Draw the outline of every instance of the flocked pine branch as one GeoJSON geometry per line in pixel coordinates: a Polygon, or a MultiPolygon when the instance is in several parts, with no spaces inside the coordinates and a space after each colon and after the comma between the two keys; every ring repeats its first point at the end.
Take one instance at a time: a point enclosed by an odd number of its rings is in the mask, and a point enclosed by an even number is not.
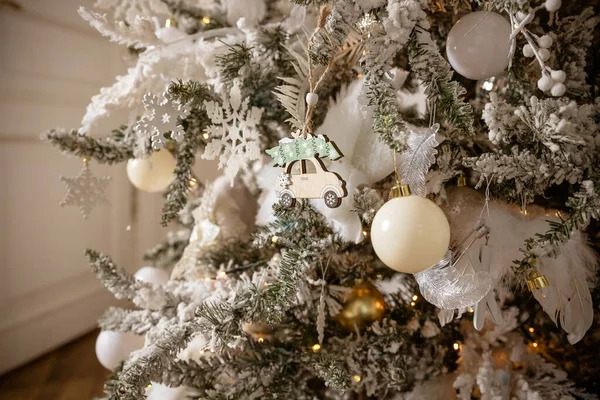
{"type": "Polygon", "coordinates": [[[431,38],[429,31],[417,25],[414,30],[408,48],[409,61],[411,69],[425,86],[425,93],[431,106],[436,110],[439,115],[457,128],[465,135],[472,135],[474,131],[473,125],[474,121],[474,116],[472,108],[464,99],[466,91],[458,82],[452,80],[453,72],[449,64],[440,53],[437,47],[431,38]]]}
{"type": "Polygon", "coordinates": [[[133,157],[134,136],[127,133],[127,127],[123,126],[112,132],[110,136],[98,139],[87,135],[80,135],[77,130],[72,130],[54,129],[41,136],[63,152],[79,157],[92,159],[102,163],[110,164],[124,162],[133,157]]]}
{"type": "Polygon", "coordinates": [[[165,317],[164,315],[159,312],[148,310],[126,310],[121,308],[111,307],[103,314],[99,321],[99,325],[102,330],[106,330],[124,332],[131,332],[138,335],[143,335],[153,327],[157,325],[160,320],[165,317]]]}

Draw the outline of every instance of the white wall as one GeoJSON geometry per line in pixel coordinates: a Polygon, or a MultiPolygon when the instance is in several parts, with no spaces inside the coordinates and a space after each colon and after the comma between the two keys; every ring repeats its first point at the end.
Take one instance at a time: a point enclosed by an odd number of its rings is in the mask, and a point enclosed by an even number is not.
{"type": "MultiPolygon", "coordinates": [[[[62,208],[58,205],[65,195],[64,184],[58,180],[59,175],[76,176],[83,165],[79,159],[62,155],[48,144],[40,141],[40,133],[54,127],[78,128],[90,97],[102,87],[111,84],[118,73],[125,70],[122,60],[123,49],[103,38],[78,17],[76,11],[79,5],[91,6],[94,0],[15,0],[23,7],[20,12],[0,4],[0,373],[23,363],[93,328],[99,315],[115,301],[93,276],[83,254],[85,248],[90,247],[111,255],[120,267],[133,271],[140,267],[143,250],[161,240],[167,230],[159,226],[162,196],[136,192],[128,182],[123,165],[111,167],[90,163],[93,173],[99,176],[113,176],[107,192],[111,206],[94,210],[86,222],[77,208],[62,208]]],[[[197,168],[200,178],[214,176],[214,167],[203,164],[197,168]]],[[[118,126],[121,121],[107,120],[101,127],[118,126]]]]}

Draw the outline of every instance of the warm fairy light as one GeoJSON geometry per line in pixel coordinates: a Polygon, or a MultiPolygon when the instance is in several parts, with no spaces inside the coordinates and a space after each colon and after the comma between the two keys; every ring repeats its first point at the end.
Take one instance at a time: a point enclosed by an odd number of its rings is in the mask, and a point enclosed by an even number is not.
{"type": "Polygon", "coordinates": [[[356,383],[360,382],[361,378],[359,375],[355,375],[353,378],[355,382],[358,382],[356,383]]]}
{"type": "Polygon", "coordinates": [[[538,343],[537,342],[533,342],[532,345],[535,349],[536,348],[538,347],[538,343]]]}
{"type": "Polygon", "coordinates": [[[83,162],[87,164],[88,162],[88,158],[84,157],[83,160],[83,162]]]}
{"type": "Polygon", "coordinates": [[[226,277],[227,275],[228,274],[224,271],[219,271],[217,275],[218,278],[222,279],[226,277]]]}
{"type": "Polygon", "coordinates": [[[475,311],[473,307],[470,307],[468,311],[471,313],[475,313],[473,312],[475,311]]]}
{"type": "Polygon", "coordinates": [[[151,383],[147,385],[146,388],[148,389],[152,387],[152,384],[151,383]]]}
{"type": "Polygon", "coordinates": [[[412,296],[412,300],[415,301],[419,300],[418,299],[418,294],[417,296],[416,294],[412,296]]]}
{"type": "Polygon", "coordinates": [[[263,337],[259,337],[257,341],[259,342],[257,343],[263,343],[264,342],[264,338],[263,337]]]}
{"type": "Polygon", "coordinates": [[[362,230],[362,235],[365,237],[369,236],[368,235],[368,231],[365,229],[362,230]]]}
{"type": "Polygon", "coordinates": [[[383,275],[382,274],[378,274],[376,275],[377,279],[382,279],[383,277],[383,275]]]}
{"type": "Polygon", "coordinates": [[[526,216],[528,215],[527,209],[523,209],[519,212],[522,212],[520,213],[526,216]]]}
{"type": "Polygon", "coordinates": [[[189,182],[190,186],[193,187],[197,185],[197,180],[195,178],[191,178],[189,182]]]}
{"type": "Polygon", "coordinates": [[[410,305],[413,307],[417,304],[413,301],[411,301],[410,305]]]}
{"type": "Polygon", "coordinates": [[[207,140],[209,137],[210,136],[209,133],[205,132],[202,134],[203,139],[207,140]]]}
{"type": "Polygon", "coordinates": [[[357,78],[359,79],[363,77],[363,74],[359,73],[358,75],[357,73],[357,78]]]}
{"type": "Polygon", "coordinates": [[[272,243],[277,243],[278,239],[278,236],[273,236],[271,239],[272,243]]]}
{"type": "Polygon", "coordinates": [[[363,56],[367,54],[367,50],[365,50],[367,49],[363,50],[362,54],[363,56]]]}
{"type": "Polygon", "coordinates": [[[458,351],[460,347],[459,343],[455,342],[453,345],[454,350],[458,351]]]}
{"type": "Polygon", "coordinates": [[[265,281],[263,284],[263,286],[268,286],[269,283],[265,281]]]}
{"type": "Polygon", "coordinates": [[[210,24],[211,21],[209,17],[203,17],[202,19],[202,23],[206,24],[206,25],[210,24]]]}
{"type": "Polygon", "coordinates": [[[312,350],[313,352],[317,352],[321,349],[321,345],[317,343],[312,346],[312,350]]]}
{"type": "Polygon", "coordinates": [[[532,327],[528,328],[528,331],[531,333],[535,332],[534,331],[534,329],[535,328],[532,327]]]}

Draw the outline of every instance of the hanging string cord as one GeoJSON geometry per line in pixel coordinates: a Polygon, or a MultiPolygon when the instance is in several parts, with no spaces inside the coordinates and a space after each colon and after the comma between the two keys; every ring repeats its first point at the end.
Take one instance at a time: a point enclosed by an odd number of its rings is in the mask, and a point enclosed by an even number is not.
{"type": "MultiPolygon", "coordinates": [[[[328,32],[324,28],[327,16],[331,13],[327,6],[322,6],[317,28],[309,39],[308,46],[310,47],[317,34],[322,31],[330,44],[331,52],[328,63],[325,69],[321,74],[315,84],[314,70],[312,60],[309,55],[309,93],[315,94],[333,66],[335,62],[334,42],[328,32]]],[[[308,133],[313,133],[312,116],[314,109],[314,105],[307,102],[307,107],[304,127],[302,132],[304,137],[306,138],[308,133]]]]}

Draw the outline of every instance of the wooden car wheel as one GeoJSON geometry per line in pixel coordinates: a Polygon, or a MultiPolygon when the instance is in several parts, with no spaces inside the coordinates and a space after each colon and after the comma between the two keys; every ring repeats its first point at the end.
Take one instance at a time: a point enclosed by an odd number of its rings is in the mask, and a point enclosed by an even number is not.
{"type": "Polygon", "coordinates": [[[341,200],[335,192],[330,190],[325,193],[323,198],[324,198],[325,205],[330,208],[335,208],[339,206],[341,202],[341,200]]]}
{"type": "Polygon", "coordinates": [[[281,197],[280,202],[284,207],[289,208],[293,207],[295,203],[296,199],[292,197],[289,193],[284,193],[281,197]]]}

